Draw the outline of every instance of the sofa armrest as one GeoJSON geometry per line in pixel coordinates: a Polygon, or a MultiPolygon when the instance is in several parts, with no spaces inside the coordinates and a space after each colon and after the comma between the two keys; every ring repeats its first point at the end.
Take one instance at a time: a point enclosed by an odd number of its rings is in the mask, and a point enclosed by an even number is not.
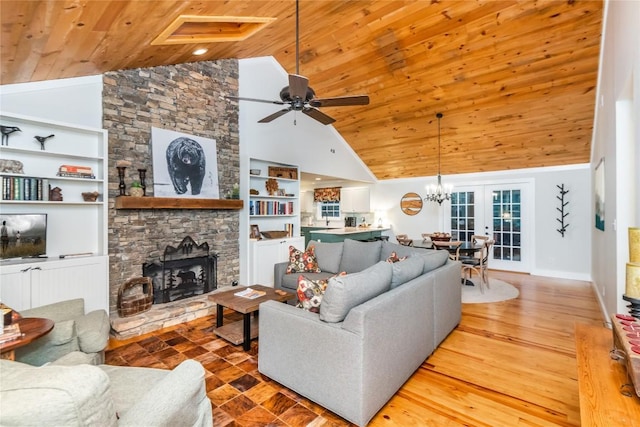
{"type": "Polygon", "coordinates": [[[183,362],[170,372],[128,410],[120,416],[119,425],[124,426],[203,426],[211,427],[213,423],[211,404],[206,392],[204,377],[205,373],[204,369],[200,363],[190,359],[183,362]]]}
{"type": "Polygon", "coordinates": [[[106,348],[109,337],[110,327],[109,318],[105,310],[96,310],[81,316],[76,319],[76,329],[78,336],[80,350],[86,353],[96,353],[102,351],[106,348]]]}
{"type": "Polygon", "coordinates": [[[287,267],[289,264],[288,260],[287,262],[276,263],[274,266],[274,288],[277,289],[283,289],[282,285],[282,281],[284,276],[286,272],[287,267]]]}

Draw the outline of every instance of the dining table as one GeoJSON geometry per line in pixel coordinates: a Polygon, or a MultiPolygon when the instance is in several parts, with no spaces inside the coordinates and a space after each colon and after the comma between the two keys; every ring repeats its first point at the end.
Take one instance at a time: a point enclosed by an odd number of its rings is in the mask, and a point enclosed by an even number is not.
{"type": "MultiPolygon", "coordinates": [[[[465,257],[470,258],[474,257],[475,253],[481,251],[483,247],[482,243],[473,242],[469,241],[464,241],[466,242],[462,242],[458,249],[457,245],[445,246],[445,247],[450,253],[455,254],[456,252],[461,256],[465,257]]],[[[432,240],[417,239],[413,241],[413,246],[418,248],[429,249],[435,249],[432,240]]],[[[464,285],[468,286],[474,286],[473,281],[463,278],[461,280],[464,285]]]]}

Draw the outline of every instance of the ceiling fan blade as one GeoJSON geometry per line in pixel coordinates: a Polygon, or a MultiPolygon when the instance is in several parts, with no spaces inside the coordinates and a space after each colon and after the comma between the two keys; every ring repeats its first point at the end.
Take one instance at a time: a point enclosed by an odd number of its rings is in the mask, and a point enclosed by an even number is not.
{"type": "Polygon", "coordinates": [[[292,110],[291,108],[287,108],[281,110],[266,117],[258,121],[258,123],[266,123],[270,122],[283,115],[292,110]]]}
{"type": "Polygon", "coordinates": [[[302,111],[303,113],[320,122],[323,124],[327,125],[334,122],[336,120],[317,109],[312,107],[305,107],[302,111]]]}
{"type": "Polygon", "coordinates": [[[231,96],[225,96],[225,98],[229,99],[246,101],[257,102],[273,104],[281,105],[285,105],[287,103],[280,101],[271,100],[267,100],[252,98],[241,97],[231,96]]]}
{"type": "Polygon", "coordinates": [[[353,95],[355,96],[350,96],[327,98],[319,98],[310,100],[309,104],[314,107],[323,107],[342,106],[346,106],[369,105],[369,97],[366,95],[353,95]]]}
{"type": "Polygon", "coordinates": [[[308,84],[308,80],[306,77],[294,74],[289,74],[289,91],[291,99],[299,98],[305,101],[307,92],[308,84]]]}

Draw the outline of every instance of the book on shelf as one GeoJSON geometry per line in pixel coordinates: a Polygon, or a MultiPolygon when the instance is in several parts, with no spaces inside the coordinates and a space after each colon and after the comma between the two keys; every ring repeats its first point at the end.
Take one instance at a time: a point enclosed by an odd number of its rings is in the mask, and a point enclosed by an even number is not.
{"type": "Polygon", "coordinates": [[[20,338],[22,335],[18,324],[15,323],[10,325],[6,326],[2,329],[2,333],[0,335],[0,343],[4,343],[10,341],[20,338]]]}
{"type": "Polygon", "coordinates": [[[265,295],[267,293],[266,292],[253,289],[249,288],[246,288],[245,290],[234,293],[235,296],[237,296],[249,299],[253,299],[258,298],[265,295]]]}

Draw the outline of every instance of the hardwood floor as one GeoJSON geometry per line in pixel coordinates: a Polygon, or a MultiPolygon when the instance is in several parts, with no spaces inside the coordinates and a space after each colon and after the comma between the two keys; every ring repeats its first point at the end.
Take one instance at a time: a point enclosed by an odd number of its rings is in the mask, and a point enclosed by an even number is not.
{"type": "MultiPolygon", "coordinates": [[[[491,271],[490,276],[509,282],[521,291],[517,299],[492,304],[463,304],[462,322],[371,421],[370,426],[553,426],[580,426],[580,415],[573,325],[577,322],[603,326],[603,318],[589,282],[545,278],[519,274],[491,271]]],[[[257,372],[258,341],[253,341],[249,353],[212,335],[215,317],[208,317],[126,341],[111,341],[107,356],[107,364],[172,368],[186,358],[198,359],[207,371],[207,390],[213,406],[215,426],[345,426],[349,423],[265,377],[257,372]]],[[[227,317],[238,318],[230,312],[227,317]]]]}

